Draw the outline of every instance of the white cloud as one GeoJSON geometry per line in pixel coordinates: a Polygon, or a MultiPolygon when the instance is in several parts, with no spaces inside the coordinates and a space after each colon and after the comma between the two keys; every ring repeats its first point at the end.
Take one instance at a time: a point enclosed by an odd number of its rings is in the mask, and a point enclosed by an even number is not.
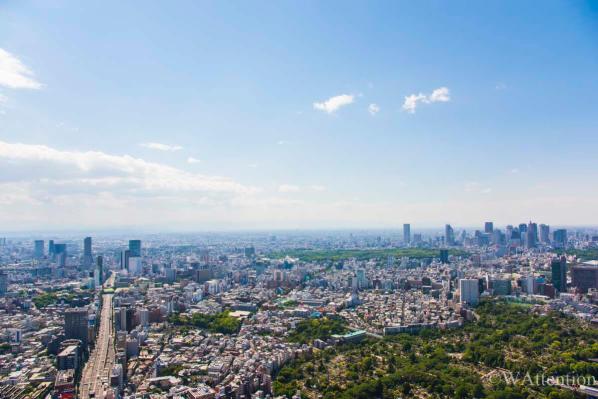
{"type": "Polygon", "coordinates": [[[428,101],[432,103],[435,102],[446,102],[450,101],[450,98],[449,89],[445,87],[440,87],[442,88],[435,89],[430,96],[429,95],[428,101]]]}
{"type": "Polygon", "coordinates": [[[520,172],[518,168],[514,168],[510,170],[510,173],[513,174],[518,174],[520,172]]]}
{"type": "Polygon", "coordinates": [[[247,165],[249,168],[257,168],[259,166],[258,163],[251,163],[247,165]]]}
{"type": "Polygon", "coordinates": [[[506,84],[502,82],[498,82],[497,84],[496,82],[495,89],[498,90],[505,90],[507,89],[507,85],[506,84]]]}
{"type": "Polygon", "coordinates": [[[436,89],[429,95],[423,94],[424,93],[413,94],[406,96],[402,108],[406,111],[410,113],[415,113],[418,103],[423,103],[428,104],[438,102],[450,102],[450,93],[448,87],[441,87],[436,89]]]}
{"type": "Polygon", "coordinates": [[[464,191],[470,193],[474,193],[489,194],[493,190],[489,187],[482,186],[479,182],[466,182],[464,186],[464,191]]]}
{"type": "Polygon", "coordinates": [[[373,116],[377,114],[380,110],[380,108],[377,104],[373,103],[368,106],[368,112],[373,116]]]}
{"type": "Polygon", "coordinates": [[[33,145],[0,141],[0,181],[27,182],[31,183],[37,192],[42,192],[49,197],[58,192],[64,191],[80,193],[96,193],[101,191],[120,192],[135,196],[153,196],[192,193],[239,195],[254,193],[257,189],[245,186],[230,179],[222,177],[194,174],[163,164],[150,162],[127,155],[113,155],[97,151],[63,151],[43,145],[33,145]]]}
{"type": "Polygon", "coordinates": [[[350,94],[342,94],[337,96],[332,97],[325,101],[321,102],[314,102],[313,105],[314,109],[322,111],[331,114],[335,112],[342,107],[350,104],[354,102],[354,95],[350,94]]]}
{"type": "Polygon", "coordinates": [[[183,149],[183,147],[179,145],[171,145],[153,142],[148,142],[139,144],[143,147],[155,150],[164,151],[178,151],[182,149],[183,149]]]}
{"type": "Polygon", "coordinates": [[[310,186],[310,189],[317,192],[321,192],[326,190],[326,187],[322,185],[314,185],[310,186]]]}
{"type": "Polygon", "coordinates": [[[298,192],[300,191],[300,187],[295,185],[289,184],[283,184],[278,187],[278,191],[282,193],[287,193],[298,192]]]}
{"type": "Polygon", "coordinates": [[[279,145],[283,145],[288,144],[288,141],[284,140],[280,140],[276,143],[279,145]]]}
{"type": "Polygon", "coordinates": [[[188,157],[187,159],[187,163],[192,164],[200,163],[201,161],[202,160],[192,157],[188,157]]]}
{"type": "Polygon", "coordinates": [[[0,48],[0,86],[7,87],[13,89],[40,89],[43,85],[37,81],[36,81],[32,71],[26,66],[16,57],[7,51],[0,48]]]}

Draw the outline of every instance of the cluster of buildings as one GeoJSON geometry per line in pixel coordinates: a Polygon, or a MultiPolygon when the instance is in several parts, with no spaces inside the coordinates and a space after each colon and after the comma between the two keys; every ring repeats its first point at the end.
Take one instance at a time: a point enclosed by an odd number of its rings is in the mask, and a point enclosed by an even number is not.
{"type": "Polygon", "coordinates": [[[380,232],[310,234],[306,233],[204,236],[178,235],[130,240],[124,237],[42,239],[0,239],[0,398],[143,398],[166,399],[275,398],[271,382],[283,365],[327,346],[430,328],[454,329],[475,318],[475,307],[488,296],[535,303],[573,315],[594,324],[598,318],[598,261],[576,257],[577,251],[598,249],[598,236],[592,231],[568,231],[530,223],[498,229],[490,222],[470,234],[447,225],[442,232],[415,232],[405,223],[402,232],[385,234],[380,232]],[[345,259],[302,261],[285,255],[285,251],[312,249],[337,251],[345,249],[375,251],[396,248],[425,248],[431,250],[429,257],[411,258],[399,254],[345,259]],[[305,343],[292,342],[289,338],[302,321],[322,318],[338,319],[347,327],[346,332],[305,343]],[[199,314],[205,320],[236,318],[235,331],[192,323],[199,314]]]}

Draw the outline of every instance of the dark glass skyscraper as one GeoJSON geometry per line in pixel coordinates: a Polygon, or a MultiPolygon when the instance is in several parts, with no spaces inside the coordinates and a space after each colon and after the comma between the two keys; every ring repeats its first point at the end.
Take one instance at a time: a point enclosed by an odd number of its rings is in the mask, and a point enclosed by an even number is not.
{"type": "Polygon", "coordinates": [[[129,240],[129,253],[130,257],[140,257],[141,255],[141,240],[129,240]]]}
{"type": "Polygon", "coordinates": [[[566,259],[563,255],[562,257],[553,259],[551,263],[552,281],[553,285],[557,291],[562,292],[566,292],[567,280],[566,278],[567,274],[567,264],[566,259]]]}
{"type": "Polygon", "coordinates": [[[403,224],[403,237],[404,243],[409,244],[411,241],[411,235],[410,228],[410,224],[403,224]]]}

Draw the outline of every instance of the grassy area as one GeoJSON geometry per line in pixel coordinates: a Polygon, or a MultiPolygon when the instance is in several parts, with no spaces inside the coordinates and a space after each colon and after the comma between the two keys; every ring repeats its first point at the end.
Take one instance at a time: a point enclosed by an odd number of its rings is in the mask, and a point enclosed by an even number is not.
{"type": "Polygon", "coordinates": [[[557,251],[558,254],[562,254],[573,255],[577,256],[580,259],[584,261],[594,260],[598,260],[598,248],[592,248],[590,249],[579,249],[561,250],[557,251]]]}
{"type": "Polygon", "coordinates": [[[507,384],[500,370],[507,370],[522,377],[528,372],[532,375],[542,373],[547,376],[568,375],[598,376],[598,365],[589,360],[598,356],[598,331],[578,321],[556,313],[545,316],[534,315],[530,309],[501,302],[487,302],[478,307],[480,320],[461,329],[448,331],[427,330],[417,335],[402,334],[375,341],[368,341],[360,345],[341,346],[316,352],[314,357],[286,365],[278,375],[274,383],[275,395],[289,395],[300,389],[303,397],[315,397],[320,393],[324,399],[375,398],[424,398],[555,399],[570,399],[576,397],[571,391],[551,386],[535,386],[524,383],[523,377],[515,384],[507,384]]]}
{"type": "Polygon", "coordinates": [[[93,294],[88,291],[75,292],[75,293],[67,291],[57,291],[55,292],[48,292],[35,296],[32,300],[35,305],[38,309],[42,309],[48,306],[57,304],[63,302],[73,307],[78,307],[88,305],[91,301],[93,294]]]}
{"type": "Polygon", "coordinates": [[[322,318],[320,319],[311,319],[300,321],[295,328],[288,336],[289,341],[303,344],[306,343],[311,343],[313,340],[318,339],[324,340],[329,339],[332,335],[344,333],[348,331],[343,320],[337,319],[322,318]]]}
{"type": "MultiPolygon", "coordinates": [[[[270,257],[277,259],[281,259],[287,256],[307,262],[330,261],[338,261],[353,258],[360,260],[379,259],[385,260],[388,256],[393,256],[396,258],[407,257],[416,259],[431,258],[439,258],[439,249],[413,248],[396,249],[355,249],[347,250],[344,249],[332,250],[292,249],[271,253],[270,257]]],[[[456,249],[450,249],[449,255],[468,257],[468,252],[456,249]]]]}
{"type": "Polygon", "coordinates": [[[237,333],[240,329],[241,325],[241,321],[234,317],[230,316],[228,310],[214,315],[196,313],[189,317],[178,314],[174,314],[168,319],[171,323],[178,326],[193,327],[204,329],[214,333],[231,334],[237,333]]]}

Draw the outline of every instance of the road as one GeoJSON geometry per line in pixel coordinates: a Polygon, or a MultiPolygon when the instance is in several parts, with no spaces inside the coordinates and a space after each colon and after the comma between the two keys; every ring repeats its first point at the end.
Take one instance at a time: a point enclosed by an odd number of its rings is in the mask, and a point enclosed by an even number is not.
{"type": "MultiPolygon", "coordinates": [[[[81,380],[79,386],[79,398],[83,399],[96,398],[100,399],[104,397],[105,390],[110,386],[110,374],[115,361],[115,351],[113,321],[113,293],[104,293],[102,296],[102,304],[98,336],[97,335],[96,344],[84,368],[81,380]]],[[[106,288],[113,288],[115,275],[114,272],[103,286],[106,288]]]]}

